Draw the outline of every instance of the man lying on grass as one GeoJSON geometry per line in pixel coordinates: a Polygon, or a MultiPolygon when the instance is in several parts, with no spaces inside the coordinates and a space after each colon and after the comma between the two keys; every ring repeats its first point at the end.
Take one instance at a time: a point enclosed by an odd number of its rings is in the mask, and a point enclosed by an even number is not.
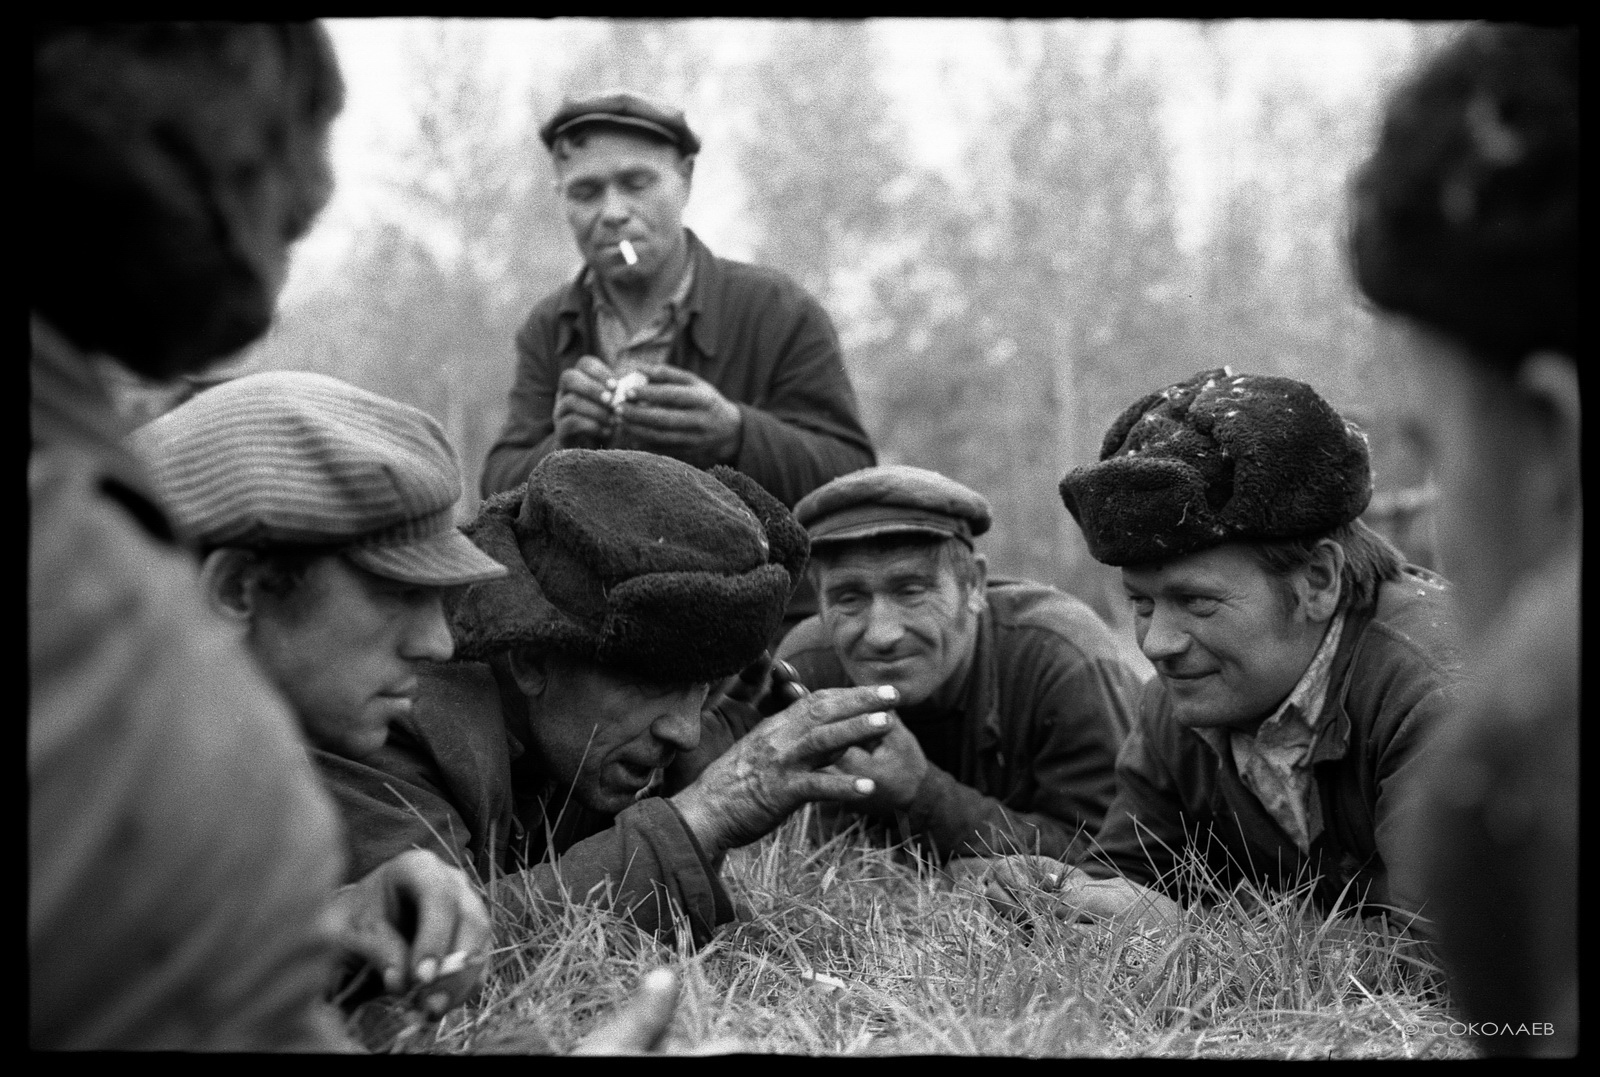
{"type": "Polygon", "coordinates": [[[990,508],[982,496],[947,477],[921,468],[897,465],[864,469],[830,481],[797,504],[795,516],[809,531],[821,611],[786,636],[778,651],[809,689],[885,682],[899,689],[901,725],[870,750],[853,747],[837,763],[845,772],[874,779],[878,792],[862,807],[899,839],[915,839],[941,859],[1025,852],[1065,859],[1099,828],[1112,795],[1115,754],[1136,708],[1141,681],[1120,659],[1110,629],[1082,602],[1053,588],[1021,580],[986,580],[986,562],[973,543],[990,525],[990,508]]]}
{"type": "MultiPolygon", "coordinates": [[[[455,452],[435,419],[414,408],[320,374],[271,371],[242,377],[211,388],[134,432],[129,443],[144,456],[177,524],[202,551],[201,593],[289,704],[316,758],[360,760],[382,747],[392,723],[413,708],[420,663],[449,659],[453,646],[441,603],[447,589],[505,576],[505,569],[474,546],[453,525],[453,511],[463,489],[455,452]]],[[[431,853],[416,851],[375,868],[367,885],[344,887],[339,898],[346,949],[379,970],[388,992],[417,991],[419,1007],[434,1016],[463,998],[481,974],[490,944],[489,918],[469,879],[431,853]],[[419,912],[408,938],[379,907],[408,902],[419,912]]]]}
{"type": "MultiPolygon", "coordinates": [[[[1316,905],[1418,908],[1415,895],[1397,891],[1389,870],[1420,804],[1420,775],[1449,718],[1456,661],[1448,641],[1443,581],[1404,562],[1396,549],[1358,520],[1373,487],[1365,437],[1302,382],[1212,369],[1145,397],[1120,415],[1106,435],[1098,462],[1067,473],[1060,494],[1098,560],[1121,567],[1139,644],[1159,675],[1145,689],[1137,726],[1117,758],[1117,793],[1089,856],[1074,869],[1048,865],[1063,917],[1132,915],[1148,923],[1172,922],[1179,901],[1200,897],[1174,870],[1187,846],[1201,852],[1216,884],[1228,889],[1242,881],[1277,891],[1313,879],[1316,905]]],[[[1038,866],[1009,861],[992,870],[989,895],[1000,901],[1039,877],[1038,866]]]]}
{"type": "Polygon", "coordinates": [[[896,692],[885,686],[815,693],[758,725],[736,743],[708,698],[712,686],[762,657],[807,558],[807,538],[788,510],[747,477],[724,467],[705,472],[671,458],[637,451],[572,449],[544,457],[523,486],[490,498],[466,531],[476,544],[511,570],[508,577],[469,588],[450,612],[458,659],[423,674],[417,707],[399,720],[387,746],[364,760],[323,760],[352,836],[354,872],[365,871],[412,848],[433,849],[479,872],[501,904],[535,913],[544,902],[611,900],[645,930],[669,934],[680,912],[698,943],[735,913],[717,874],[725,851],[762,837],[808,800],[863,801],[874,790],[871,780],[821,769],[847,748],[889,733],[896,692]]]}

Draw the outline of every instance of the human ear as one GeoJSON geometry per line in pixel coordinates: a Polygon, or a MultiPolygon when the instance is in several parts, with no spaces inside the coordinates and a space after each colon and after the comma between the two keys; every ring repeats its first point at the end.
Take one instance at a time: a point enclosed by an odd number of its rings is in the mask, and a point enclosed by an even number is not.
{"type": "Polygon", "coordinates": [[[202,592],[209,606],[226,620],[242,629],[247,629],[259,610],[258,595],[254,579],[255,558],[250,552],[242,549],[223,547],[210,552],[202,562],[200,580],[202,592]]]}
{"type": "Polygon", "coordinates": [[[1296,574],[1294,586],[1299,606],[1308,621],[1318,623],[1329,621],[1337,610],[1342,591],[1342,572],[1345,562],[1345,551],[1335,540],[1324,538],[1317,543],[1309,563],[1296,574]]]}
{"type": "Polygon", "coordinates": [[[974,614],[982,614],[986,602],[987,560],[985,554],[977,553],[973,556],[975,569],[974,581],[967,597],[967,603],[974,614]]]}
{"type": "Polygon", "coordinates": [[[507,653],[507,663],[513,677],[522,693],[529,698],[536,698],[542,695],[546,688],[549,680],[543,656],[526,647],[512,647],[507,653]]]}
{"type": "Polygon", "coordinates": [[[693,155],[682,157],[677,167],[684,181],[686,187],[692,186],[692,182],[695,164],[697,157],[693,155]]]}
{"type": "Polygon", "coordinates": [[[1539,351],[1528,355],[1516,369],[1514,383],[1528,421],[1522,435],[1520,490],[1526,521],[1536,527],[1557,532],[1570,525],[1581,510],[1580,454],[1581,450],[1581,399],[1576,364],[1570,356],[1550,351],[1539,351]]]}

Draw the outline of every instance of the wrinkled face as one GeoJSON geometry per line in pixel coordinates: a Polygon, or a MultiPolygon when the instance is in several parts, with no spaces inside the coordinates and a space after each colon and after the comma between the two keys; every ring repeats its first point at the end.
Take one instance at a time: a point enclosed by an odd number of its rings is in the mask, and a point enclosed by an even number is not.
{"type": "Polygon", "coordinates": [[[1158,563],[1126,567],[1121,570],[1126,591],[1134,610],[1136,636],[1143,653],[1149,658],[1169,695],[1178,721],[1189,727],[1235,727],[1250,732],[1286,698],[1310,664],[1327,626],[1286,611],[1270,576],[1241,545],[1226,545],[1158,563]]]}
{"type": "Polygon", "coordinates": [[[353,760],[372,754],[385,743],[390,722],[410,714],[418,687],[416,662],[448,660],[454,648],[441,605],[444,589],[403,583],[374,575],[333,554],[313,561],[294,590],[280,599],[263,595],[250,624],[249,646],[263,670],[288,698],[312,744],[353,760]]]}
{"type": "Polygon", "coordinates": [[[582,146],[567,142],[554,160],[558,189],[577,247],[590,268],[609,283],[638,285],[651,281],[670,263],[685,242],[682,217],[690,192],[692,165],[672,145],[603,128],[588,128],[582,146]],[[631,242],[639,262],[628,266],[618,246],[624,238],[631,242]]]}
{"type": "Polygon", "coordinates": [[[1524,513],[1516,495],[1521,485],[1517,462],[1526,459],[1530,445],[1519,438],[1524,423],[1514,404],[1517,393],[1508,377],[1499,377],[1443,336],[1415,327],[1402,328],[1402,345],[1410,356],[1411,381],[1401,420],[1418,442],[1440,491],[1434,514],[1442,568],[1454,586],[1454,594],[1469,634],[1487,630],[1523,569],[1531,543],[1525,529],[1542,525],[1524,513]]]}
{"type": "Polygon", "coordinates": [[[945,686],[966,673],[974,650],[983,600],[982,590],[959,583],[953,569],[940,563],[937,547],[915,546],[887,550],[846,549],[831,563],[821,563],[818,576],[821,621],[847,674],[856,685],[894,685],[904,706],[915,707],[935,697],[945,686]]]}
{"type": "Polygon", "coordinates": [[[545,680],[541,693],[530,699],[530,736],[551,780],[572,788],[575,799],[591,809],[613,815],[631,805],[637,793],[651,782],[655,770],[668,766],[679,752],[692,751],[699,743],[702,710],[708,694],[709,684],[670,684],[631,678],[600,666],[548,655],[544,660],[545,680]]]}

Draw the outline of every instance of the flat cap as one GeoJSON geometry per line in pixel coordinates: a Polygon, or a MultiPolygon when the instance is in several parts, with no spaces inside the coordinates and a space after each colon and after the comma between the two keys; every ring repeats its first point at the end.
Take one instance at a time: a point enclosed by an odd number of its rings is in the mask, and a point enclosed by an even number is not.
{"type": "Polygon", "coordinates": [[[1091,555],[1103,563],[1120,566],[1161,560],[1232,542],[1272,541],[1322,534],[1354,519],[1367,507],[1373,489],[1366,436],[1304,383],[1283,377],[1237,374],[1222,368],[1205,371],[1139,400],[1114,421],[1103,440],[1098,463],[1071,469],[1058,486],[1063,502],[1082,530],[1091,555]]]}
{"type": "Polygon", "coordinates": [[[646,132],[675,145],[685,156],[697,153],[701,145],[700,140],[688,125],[683,112],[631,91],[614,90],[594,96],[564,99],[561,105],[540,129],[540,136],[547,149],[552,149],[557,138],[581,127],[593,124],[616,126],[646,132]]]}
{"type": "Polygon", "coordinates": [[[652,680],[680,683],[710,682],[737,672],[763,654],[804,568],[809,550],[806,536],[788,509],[747,476],[723,466],[705,472],[672,458],[641,451],[572,449],[553,452],[537,463],[526,484],[488,499],[465,532],[480,548],[510,569],[507,578],[469,587],[448,610],[458,659],[481,660],[514,646],[531,645],[652,680]]]}
{"type": "Polygon", "coordinates": [[[252,548],[334,546],[358,566],[383,577],[422,585],[453,586],[502,577],[506,570],[482,553],[454,525],[454,510],[463,489],[457,457],[439,424],[425,412],[325,375],[291,370],[249,374],[208,389],[132,433],[130,443],[148,464],[180,530],[203,547],[232,546],[252,548]]]}
{"type": "Polygon", "coordinates": [[[834,479],[805,496],[795,507],[796,518],[808,531],[813,546],[896,533],[921,534],[959,538],[969,546],[991,525],[991,507],[984,497],[956,481],[934,471],[908,465],[884,465],[862,469],[834,479]]]}

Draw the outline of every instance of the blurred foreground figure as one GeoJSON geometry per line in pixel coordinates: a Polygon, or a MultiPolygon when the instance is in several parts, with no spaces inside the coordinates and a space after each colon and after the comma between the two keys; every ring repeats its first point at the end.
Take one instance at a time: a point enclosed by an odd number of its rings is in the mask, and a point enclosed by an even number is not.
{"type": "MultiPolygon", "coordinates": [[[[301,371],[246,375],[205,391],[135,432],[129,441],[147,462],[179,528],[203,555],[203,596],[288,701],[317,758],[361,760],[384,745],[392,722],[412,712],[422,662],[449,660],[453,647],[442,604],[446,589],[505,576],[505,569],[474,546],[452,523],[463,488],[456,454],[436,420],[414,408],[323,375],[301,371]]],[[[343,946],[377,969],[390,993],[416,992],[420,1009],[434,1016],[467,995],[483,971],[491,939],[489,917],[469,878],[431,853],[415,851],[384,866],[385,878],[339,891],[343,946]],[[416,908],[414,931],[402,935],[383,909],[404,903],[416,908]]]]}
{"type": "Polygon", "coordinates": [[[1481,25],[1465,32],[1426,66],[1390,103],[1378,149],[1357,176],[1352,250],[1356,278],[1367,295],[1396,318],[1417,379],[1410,419],[1431,449],[1442,494],[1438,527],[1444,565],[1457,585],[1472,678],[1469,711],[1434,773],[1428,822],[1412,834],[1411,864],[1438,936],[1454,999],[1490,1054],[1571,1056],[1578,1048],[1577,855],[1580,560],[1582,522],[1578,301],[1579,51],[1577,30],[1481,25]]]}
{"type": "Polygon", "coordinates": [[[570,901],[612,902],[644,930],[671,935],[675,914],[685,917],[697,944],[735,913],[718,875],[724,852],[763,837],[807,800],[865,800],[873,782],[820,770],[844,749],[891,732],[892,687],[816,692],[732,742],[729,720],[707,704],[711,686],[761,658],[807,557],[807,538],[786,509],[752,480],[726,467],[704,472],[667,457],[638,451],[574,449],[547,455],[522,487],[486,500],[467,532],[476,544],[510,570],[506,578],[471,586],[450,611],[457,658],[423,673],[416,707],[397,721],[388,744],[362,761],[340,760],[327,773],[346,815],[358,873],[417,846],[478,870],[498,902],[536,916],[570,901]]]}
{"type": "Polygon", "coordinates": [[[323,143],[343,93],[329,43],[315,26],[169,25],[34,27],[30,261],[32,287],[29,488],[29,1041],[37,1049],[328,1050],[346,1045],[333,1010],[320,1003],[336,954],[324,913],[342,864],[336,819],[282,701],[205,608],[191,559],[179,545],[146,472],[119,444],[123,431],[88,357],[103,352],[145,377],[170,378],[204,367],[250,342],[267,327],[291,242],[306,229],[330,192],[323,143]]]}
{"type": "Polygon", "coordinates": [[[1116,751],[1137,710],[1140,680],[1119,658],[1111,632],[1084,603],[1053,588],[1023,580],[988,580],[985,558],[973,544],[990,526],[990,505],[974,491],[935,471],[898,465],[864,469],[833,480],[800,501],[795,516],[809,530],[820,611],[785,637],[779,651],[809,689],[887,682],[899,689],[901,728],[870,749],[852,749],[839,760],[841,770],[876,780],[878,788],[865,813],[888,829],[894,840],[917,839],[938,861],[1024,852],[1066,859],[1097,831],[1113,794],[1116,751]]]}
{"type": "Polygon", "coordinates": [[[1315,908],[1399,909],[1404,927],[1419,903],[1396,883],[1402,836],[1421,805],[1422,770],[1452,716],[1454,664],[1440,581],[1404,563],[1393,546],[1359,521],[1373,489],[1366,438],[1307,385],[1290,379],[1210,370],[1151,394],[1129,407],[1108,430],[1097,463],[1073,469],[1061,481],[1061,494],[1097,561],[1121,567],[1140,646],[1158,672],[1144,692],[1138,724],[1118,756],[1116,797],[1081,869],[1054,872],[1063,914],[1173,920],[1177,900],[1204,899],[1212,882],[1226,892],[1243,883],[1274,892],[1309,883],[1315,908]],[[1214,879],[1194,880],[1178,871],[1188,849],[1200,854],[1214,879]]]}

